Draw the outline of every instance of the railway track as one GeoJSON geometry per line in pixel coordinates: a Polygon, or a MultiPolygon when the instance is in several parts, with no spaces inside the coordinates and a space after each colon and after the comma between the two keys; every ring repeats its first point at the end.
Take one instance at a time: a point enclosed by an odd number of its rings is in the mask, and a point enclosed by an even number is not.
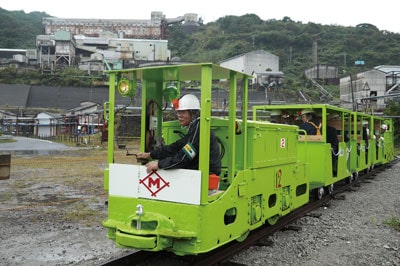
{"type": "Polygon", "coordinates": [[[158,252],[134,251],[124,256],[105,262],[102,266],[127,265],[150,265],[159,266],[177,265],[181,266],[192,265],[200,266],[219,265],[239,265],[229,261],[229,259],[238,253],[260,243],[262,239],[267,237],[279,231],[289,227],[291,223],[317,209],[328,204],[332,199],[341,199],[340,195],[346,191],[353,190],[355,186],[359,186],[363,182],[368,182],[368,178],[372,178],[398,161],[396,160],[390,164],[381,166],[359,176],[354,180],[347,179],[342,182],[337,183],[332,193],[324,196],[321,200],[313,200],[309,203],[285,216],[279,219],[275,225],[266,225],[251,232],[247,238],[241,242],[234,241],[215,250],[206,254],[202,254],[195,256],[177,256],[169,252],[158,252]]]}

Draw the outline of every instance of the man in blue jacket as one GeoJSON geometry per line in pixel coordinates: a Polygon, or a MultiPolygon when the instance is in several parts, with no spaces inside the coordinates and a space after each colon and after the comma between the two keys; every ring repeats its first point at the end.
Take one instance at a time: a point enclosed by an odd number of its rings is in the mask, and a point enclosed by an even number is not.
{"type": "MultiPolygon", "coordinates": [[[[178,104],[175,108],[180,125],[187,128],[187,133],[185,136],[173,143],[151,151],[146,153],[137,153],[137,159],[155,159],[146,164],[147,170],[148,173],[162,169],[175,169],[179,168],[190,169],[198,169],[199,161],[199,148],[200,126],[200,103],[196,96],[191,94],[186,94],[179,99],[178,104]]],[[[210,163],[209,170],[210,174],[214,174],[219,175],[221,171],[221,161],[218,141],[214,133],[211,130],[210,135],[210,163]]]]}

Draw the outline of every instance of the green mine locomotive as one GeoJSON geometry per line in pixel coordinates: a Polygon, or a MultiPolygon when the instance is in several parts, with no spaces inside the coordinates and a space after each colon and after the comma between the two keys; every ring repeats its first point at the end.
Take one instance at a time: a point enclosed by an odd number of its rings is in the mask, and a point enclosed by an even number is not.
{"type": "Polygon", "coordinates": [[[104,185],[108,195],[108,218],[102,223],[108,230],[108,236],[119,246],[151,251],[167,250],[179,255],[206,253],[229,242],[244,240],[251,231],[266,224],[275,224],[279,218],[308,203],[312,194],[322,198],[324,193],[331,193],[336,182],[343,180],[353,181],[361,171],[367,171],[376,165],[389,163],[394,157],[392,120],[363,114],[328,105],[301,105],[253,106],[253,110],[248,110],[248,84],[251,76],[210,63],[168,65],[109,71],[109,100],[105,105],[105,115],[108,126],[108,163],[104,173],[104,185]],[[200,104],[199,128],[198,169],[164,169],[148,172],[145,164],[140,162],[127,163],[115,162],[116,132],[115,124],[118,110],[115,101],[117,93],[127,97],[136,97],[141,100],[140,121],[140,152],[150,152],[160,146],[175,142],[187,133],[175,118],[171,103],[188,93],[188,88],[198,96],[200,104]],[[318,115],[321,123],[319,135],[309,135],[300,126],[302,111],[311,110],[318,115]],[[212,133],[217,138],[220,152],[221,172],[218,176],[210,175],[210,141],[212,133]],[[339,142],[334,149],[327,139],[327,124],[334,128],[339,142]],[[213,100],[216,87],[226,90],[227,98],[221,103],[213,100]],[[368,141],[362,130],[364,121],[368,122],[368,141]],[[281,121],[271,121],[277,111],[281,121]]]}

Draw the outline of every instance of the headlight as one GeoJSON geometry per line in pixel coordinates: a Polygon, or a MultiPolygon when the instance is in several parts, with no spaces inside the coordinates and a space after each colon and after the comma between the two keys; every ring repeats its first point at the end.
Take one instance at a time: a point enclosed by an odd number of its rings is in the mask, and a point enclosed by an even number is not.
{"type": "Polygon", "coordinates": [[[120,96],[127,97],[133,97],[135,93],[135,90],[132,81],[131,81],[127,79],[123,79],[119,81],[118,86],[118,92],[122,95],[120,96]]]}

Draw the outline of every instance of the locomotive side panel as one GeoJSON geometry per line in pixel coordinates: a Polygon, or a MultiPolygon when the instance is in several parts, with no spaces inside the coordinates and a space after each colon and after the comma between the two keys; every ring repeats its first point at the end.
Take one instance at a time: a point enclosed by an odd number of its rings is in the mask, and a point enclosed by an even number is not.
{"type": "Polygon", "coordinates": [[[247,165],[251,168],[259,168],[282,164],[296,163],[297,159],[297,128],[293,126],[258,122],[248,122],[248,132],[250,137],[248,139],[248,150],[247,165]]]}

